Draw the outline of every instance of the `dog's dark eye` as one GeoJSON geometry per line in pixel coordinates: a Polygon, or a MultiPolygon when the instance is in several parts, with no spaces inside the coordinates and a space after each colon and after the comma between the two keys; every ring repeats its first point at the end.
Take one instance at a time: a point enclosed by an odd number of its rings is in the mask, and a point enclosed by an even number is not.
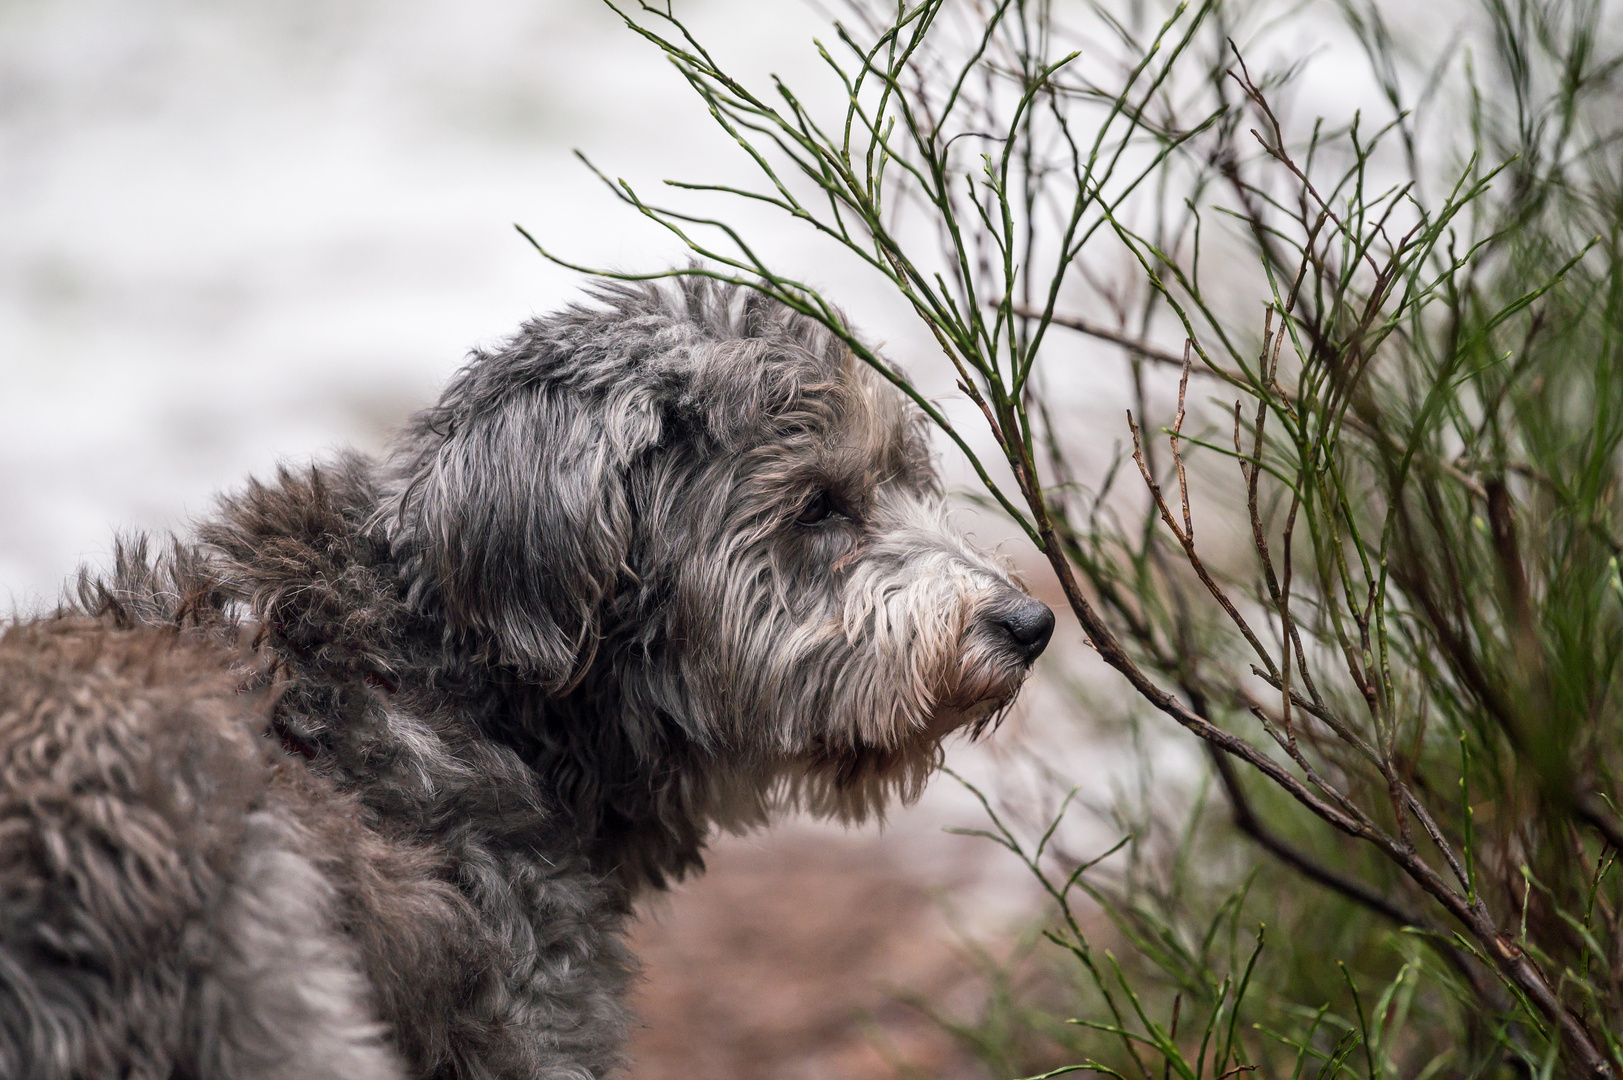
{"type": "Polygon", "coordinates": [[[832,516],[836,511],[833,501],[827,491],[820,491],[805,505],[796,518],[797,523],[803,525],[815,525],[832,516]]]}

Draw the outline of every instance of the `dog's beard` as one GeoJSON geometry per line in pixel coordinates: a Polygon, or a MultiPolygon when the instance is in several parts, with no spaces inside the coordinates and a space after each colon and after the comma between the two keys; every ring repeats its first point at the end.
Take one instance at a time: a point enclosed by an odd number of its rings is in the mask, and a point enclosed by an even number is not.
{"type": "Polygon", "coordinates": [[[908,805],[918,800],[929,778],[942,764],[942,749],[939,740],[919,738],[893,747],[829,744],[810,752],[784,776],[781,795],[789,805],[814,815],[853,824],[871,820],[881,820],[887,806],[894,804],[908,805]]]}
{"type": "Polygon", "coordinates": [[[997,727],[1008,713],[1028,670],[994,655],[965,656],[935,692],[922,696],[934,704],[922,714],[899,719],[893,715],[884,724],[863,723],[860,717],[835,730],[815,736],[786,775],[782,795],[798,809],[852,823],[882,817],[885,807],[893,802],[908,805],[917,800],[930,776],[943,764],[943,741],[960,732],[972,740],[997,727]]]}
{"type": "Polygon", "coordinates": [[[929,779],[943,765],[945,740],[961,733],[971,741],[996,728],[1011,709],[1016,691],[1006,693],[963,708],[944,707],[931,714],[919,728],[893,745],[866,744],[859,740],[824,740],[802,756],[786,774],[780,797],[796,809],[853,824],[881,818],[890,804],[910,805],[918,799],[929,779]]]}

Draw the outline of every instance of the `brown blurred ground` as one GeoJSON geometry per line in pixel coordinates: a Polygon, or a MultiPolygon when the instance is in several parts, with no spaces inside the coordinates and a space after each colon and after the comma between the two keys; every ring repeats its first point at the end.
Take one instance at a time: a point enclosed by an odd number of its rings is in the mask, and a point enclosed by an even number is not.
{"type": "Polygon", "coordinates": [[[972,1007],[977,989],[942,906],[983,871],[983,854],[972,839],[924,837],[922,861],[917,836],[790,825],[758,836],[726,839],[712,850],[707,874],[685,884],[653,908],[637,930],[635,943],[648,969],[635,1000],[643,1025],[634,1038],[631,1076],[644,1080],[833,1080],[879,1080],[921,1073],[942,1079],[983,1077],[981,1068],[921,1012],[896,1000],[901,993],[915,995],[946,1009],[972,1007]],[[919,1072],[898,1071],[898,1059],[919,1072]]]}

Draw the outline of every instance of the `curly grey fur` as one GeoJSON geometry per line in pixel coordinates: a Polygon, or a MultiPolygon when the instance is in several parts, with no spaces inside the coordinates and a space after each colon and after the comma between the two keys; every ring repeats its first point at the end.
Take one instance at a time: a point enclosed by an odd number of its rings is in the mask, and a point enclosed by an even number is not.
{"type": "Polygon", "coordinates": [[[917,794],[949,730],[983,727],[1011,701],[1041,643],[1012,638],[1007,611],[1034,609],[1003,567],[971,549],[948,525],[919,413],[821,328],[749,292],[691,280],[677,288],[611,288],[586,305],[529,323],[500,351],[475,353],[435,405],[412,419],[386,463],[353,455],[249,486],[160,555],[142,539],[125,543],[110,574],[81,576],[76,599],[51,618],[13,624],[0,635],[0,1076],[170,1078],[604,1077],[619,1066],[628,1020],[622,997],[635,966],[622,936],[635,897],[702,867],[702,848],[717,829],[750,829],[790,805],[854,821],[917,794]]]}

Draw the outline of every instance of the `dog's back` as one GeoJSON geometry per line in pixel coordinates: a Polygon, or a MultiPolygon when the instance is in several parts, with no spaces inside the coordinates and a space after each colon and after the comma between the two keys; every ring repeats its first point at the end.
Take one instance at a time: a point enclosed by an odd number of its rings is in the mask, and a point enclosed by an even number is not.
{"type": "Polygon", "coordinates": [[[364,1010],[365,988],[352,956],[333,929],[333,893],[309,856],[309,840],[291,809],[259,696],[239,694],[221,650],[198,639],[161,629],[121,629],[87,618],[60,618],[14,624],[0,633],[0,1076],[48,1080],[84,1077],[397,1076],[394,1062],[364,1010]]]}

